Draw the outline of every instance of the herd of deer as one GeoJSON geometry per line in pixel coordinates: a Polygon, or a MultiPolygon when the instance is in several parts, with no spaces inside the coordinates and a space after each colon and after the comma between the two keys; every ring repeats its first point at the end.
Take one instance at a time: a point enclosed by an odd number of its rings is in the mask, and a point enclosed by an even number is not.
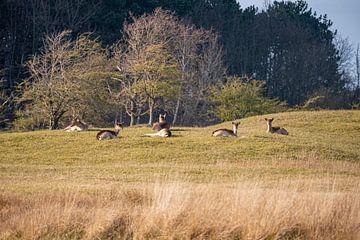
{"type": "MultiPolygon", "coordinates": [[[[170,128],[170,124],[166,120],[166,114],[159,114],[159,122],[153,124],[152,129],[158,131],[155,133],[146,134],[143,136],[156,137],[171,137],[172,135],[170,128]]],[[[123,127],[121,123],[115,123],[115,131],[109,130],[102,130],[97,133],[96,138],[98,140],[107,140],[117,138],[120,132],[123,127]]],[[[218,137],[237,137],[237,129],[241,122],[232,122],[233,130],[227,129],[218,129],[213,132],[211,136],[218,137]]],[[[75,118],[70,125],[63,130],[70,132],[75,131],[84,131],[88,129],[88,126],[89,125],[77,118],[75,118]]],[[[284,135],[289,135],[286,129],[278,127],[272,127],[273,118],[265,118],[267,125],[267,133],[274,133],[284,135]]]]}

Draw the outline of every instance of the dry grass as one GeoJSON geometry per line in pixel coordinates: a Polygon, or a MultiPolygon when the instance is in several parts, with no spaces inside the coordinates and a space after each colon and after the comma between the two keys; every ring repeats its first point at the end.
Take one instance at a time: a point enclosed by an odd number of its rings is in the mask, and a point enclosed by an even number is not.
{"type": "Polygon", "coordinates": [[[323,111],[319,112],[296,112],[276,114],[274,124],[284,127],[290,132],[289,136],[266,134],[264,116],[242,119],[238,138],[224,139],[211,137],[211,133],[215,128],[230,127],[229,123],[203,128],[178,128],[173,131],[175,137],[166,139],[140,137],[151,130],[144,128],[125,128],[120,139],[101,142],[95,140],[96,132],[68,133],[61,131],[43,131],[20,133],[0,133],[0,239],[265,239],[360,239],[360,144],[360,111],[323,111]]]}
{"type": "MultiPolygon", "coordinates": [[[[157,239],[360,239],[360,194],[356,192],[340,192],[333,189],[315,190],[313,181],[295,182],[285,179],[277,182],[277,188],[263,187],[267,184],[261,180],[227,185],[212,184],[176,183],[166,183],[162,181],[147,187],[137,186],[130,189],[115,189],[88,194],[72,190],[62,192],[44,193],[26,197],[14,195],[1,195],[0,200],[0,238],[5,239],[157,239]]],[[[336,185],[335,181],[329,185],[336,185]]]]}

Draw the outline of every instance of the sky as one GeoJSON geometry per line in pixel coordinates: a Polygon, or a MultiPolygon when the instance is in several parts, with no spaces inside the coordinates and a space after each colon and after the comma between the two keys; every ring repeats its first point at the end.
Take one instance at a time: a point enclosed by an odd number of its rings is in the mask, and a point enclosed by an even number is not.
{"type": "MultiPolygon", "coordinates": [[[[316,11],[318,16],[321,15],[327,14],[328,18],[333,22],[332,30],[337,29],[339,34],[344,38],[348,37],[350,43],[355,46],[360,43],[360,0],[305,0],[309,5],[309,7],[316,11]]],[[[260,10],[264,5],[264,0],[237,0],[240,4],[242,8],[252,5],[258,6],[260,10]]]]}

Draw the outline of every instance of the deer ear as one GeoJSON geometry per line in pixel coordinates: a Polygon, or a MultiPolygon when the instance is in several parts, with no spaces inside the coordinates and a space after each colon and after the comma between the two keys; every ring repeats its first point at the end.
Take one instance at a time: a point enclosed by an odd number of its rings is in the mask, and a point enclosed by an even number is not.
{"type": "Polygon", "coordinates": [[[166,117],[166,113],[162,116],[165,118],[166,117]]]}
{"type": "Polygon", "coordinates": [[[267,117],[266,119],[265,117],[265,121],[268,121],[267,117]]]}

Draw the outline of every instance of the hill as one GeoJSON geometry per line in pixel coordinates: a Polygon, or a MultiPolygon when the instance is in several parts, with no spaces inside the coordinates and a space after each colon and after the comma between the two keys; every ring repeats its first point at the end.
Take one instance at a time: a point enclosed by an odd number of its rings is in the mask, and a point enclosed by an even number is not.
{"type": "Polygon", "coordinates": [[[32,180],[36,181],[40,179],[60,184],[88,182],[89,177],[93,179],[100,177],[97,181],[102,181],[106,184],[119,181],[131,182],[154,181],[160,176],[174,175],[199,182],[206,182],[210,180],[232,181],[240,176],[277,175],[284,176],[297,174],[318,176],[332,174],[359,177],[360,153],[359,149],[360,131],[360,111],[323,111],[319,112],[294,112],[252,117],[240,120],[239,133],[239,138],[215,138],[211,136],[212,131],[219,128],[231,128],[231,122],[205,128],[173,128],[174,137],[166,139],[143,137],[142,134],[154,132],[147,128],[124,128],[119,139],[108,141],[99,141],[95,139],[96,131],[72,133],[61,131],[44,131],[9,133],[0,134],[1,145],[0,150],[2,156],[0,161],[3,171],[11,174],[12,178],[21,179],[25,172],[27,176],[25,185],[31,184],[32,180]],[[285,128],[290,132],[289,136],[284,136],[266,133],[266,123],[264,118],[270,116],[275,117],[274,124],[285,128]]]}
{"type": "Polygon", "coordinates": [[[193,238],[226,238],[251,239],[265,236],[269,239],[280,239],[281,234],[294,234],[299,237],[323,239],[343,236],[343,239],[356,239],[358,235],[360,198],[358,192],[360,184],[360,111],[316,111],[312,112],[289,112],[241,119],[238,138],[215,138],[210,135],[217,128],[232,128],[229,122],[205,128],[192,128],[174,127],[173,132],[174,137],[166,139],[143,137],[143,134],[153,132],[148,128],[124,128],[119,139],[108,141],[95,140],[96,131],[73,133],[54,131],[0,133],[0,191],[0,239],[15,238],[91,238],[109,239],[113,236],[135,238],[193,238]],[[266,133],[266,124],[264,117],[275,117],[274,124],[286,128],[290,133],[286,136],[266,133]],[[319,214],[310,217],[312,211],[319,214]],[[227,219],[230,214],[233,218],[227,219]]]}

